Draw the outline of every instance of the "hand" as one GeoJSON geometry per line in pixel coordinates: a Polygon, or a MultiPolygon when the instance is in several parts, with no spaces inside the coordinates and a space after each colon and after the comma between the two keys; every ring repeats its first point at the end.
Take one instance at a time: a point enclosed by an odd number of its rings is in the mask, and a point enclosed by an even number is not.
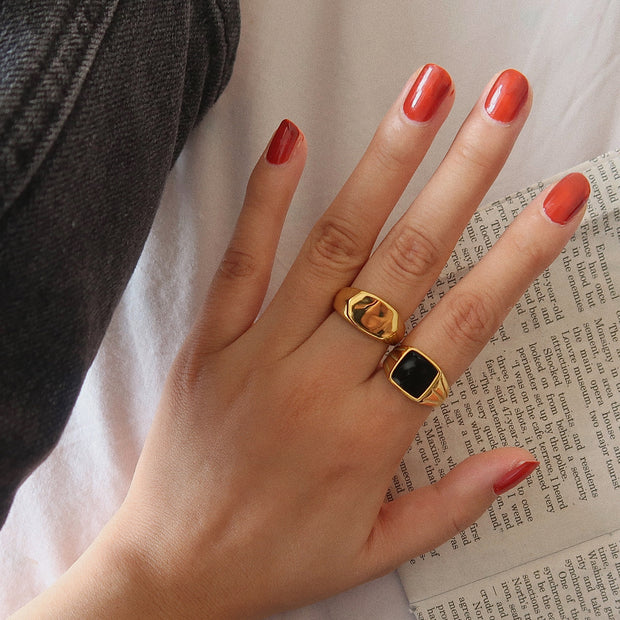
{"type": "MultiPolygon", "coordinates": [[[[95,615],[113,605],[115,617],[257,617],[312,602],[393,570],[399,563],[437,546],[477,519],[499,493],[532,469],[533,457],[523,449],[506,448],[470,457],[435,484],[385,504],[385,494],[398,464],[430,410],[409,400],[387,381],[379,364],[388,347],[352,327],[331,309],[334,296],[342,287],[353,286],[381,296],[407,318],[436,279],[468,221],[504,163],[527,116],[531,99],[526,79],[512,70],[491,81],[473,108],[436,173],[374,253],[370,254],[378,234],[448,113],[455,95],[449,75],[436,66],[426,66],[411,78],[381,124],[360,163],[309,236],[275,298],[258,320],[284,218],[307,157],[305,139],[293,124],[284,121],[252,173],[237,228],[199,316],[173,366],[126,501],[92,547],[56,588],[81,616],[95,615]]],[[[552,261],[576,229],[587,197],[587,181],[573,178],[549,197],[548,190],[527,207],[478,266],[464,278],[404,340],[438,362],[450,383],[457,379],[485,344],[530,282],[552,261]]]]}

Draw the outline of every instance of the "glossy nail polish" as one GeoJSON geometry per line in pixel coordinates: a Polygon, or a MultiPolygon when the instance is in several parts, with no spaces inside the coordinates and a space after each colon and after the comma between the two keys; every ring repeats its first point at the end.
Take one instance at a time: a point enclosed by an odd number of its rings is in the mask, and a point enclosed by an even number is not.
{"type": "Polygon", "coordinates": [[[272,139],[267,152],[266,156],[267,162],[278,165],[288,161],[292,153],[300,133],[296,125],[286,118],[281,122],[272,139]]]}
{"type": "Polygon", "coordinates": [[[514,120],[527,100],[529,87],[527,79],[519,72],[513,69],[509,69],[504,71],[499,75],[488,94],[484,105],[485,109],[491,118],[502,123],[508,123],[514,120]]]}
{"type": "Polygon", "coordinates": [[[547,216],[554,222],[560,224],[566,224],[580,209],[589,197],[590,191],[590,186],[588,181],[585,176],[579,173],[571,173],[559,181],[551,190],[546,197],[543,204],[543,208],[547,216]]]}
{"type": "Polygon", "coordinates": [[[427,64],[420,71],[403,104],[403,111],[410,120],[418,122],[425,122],[430,120],[437,111],[443,101],[450,92],[452,87],[452,81],[450,75],[440,66],[433,64],[427,64]]]}
{"type": "Polygon", "coordinates": [[[535,461],[525,461],[519,464],[505,474],[498,480],[494,484],[493,489],[496,495],[500,495],[515,487],[531,474],[536,469],[540,463],[534,460],[535,461]]]}

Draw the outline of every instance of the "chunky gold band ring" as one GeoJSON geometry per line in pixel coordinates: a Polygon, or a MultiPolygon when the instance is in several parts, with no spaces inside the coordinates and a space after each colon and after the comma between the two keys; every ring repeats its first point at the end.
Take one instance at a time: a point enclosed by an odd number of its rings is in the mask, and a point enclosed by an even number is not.
{"type": "Polygon", "coordinates": [[[400,318],[397,311],[389,304],[380,298],[370,293],[356,288],[347,287],[340,290],[334,299],[333,306],[336,311],[348,321],[356,327],[373,338],[389,344],[396,344],[403,338],[405,331],[404,323],[400,318]]]}
{"type": "Polygon", "coordinates": [[[409,398],[417,403],[429,406],[436,406],[441,404],[446,398],[449,392],[449,386],[445,376],[437,364],[417,349],[402,345],[393,349],[386,358],[383,365],[388,380],[409,398]]]}

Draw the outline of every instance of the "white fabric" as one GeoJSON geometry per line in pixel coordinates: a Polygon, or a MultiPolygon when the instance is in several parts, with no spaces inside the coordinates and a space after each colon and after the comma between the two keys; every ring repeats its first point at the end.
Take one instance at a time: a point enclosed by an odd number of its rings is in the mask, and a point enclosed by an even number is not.
{"type": "MultiPolygon", "coordinates": [[[[249,173],[281,118],[290,117],[304,130],[310,148],[307,167],[284,230],[274,270],[270,296],[284,276],[308,230],[336,192],[363,151],[381,117],[416,67],[434,61],[451,71],[457,91],[454,109],[396,212],[402,211],[441,159],[457,129],[488,80],[501,69],[513,66],[528,75],[535,94],[532,114],[506,166],[488,196],[499,197],[620,145],[620,108],[618,90],[620,67],[620,2],[469,0],[459,2],[291,0],[242,1],[242,38],[233,79],[220,101],[192,136],[171,177],[150,238],[88,378],[60,445],[20,490],[8,521],[0,534],[0,614],[8,613],[54,581],[90,542],[122,500],[155,409],[166,372],[189,325],[225,247],[240,206],[249,173]]],[[[397,576],[390,576],[310,607],[282,615],[288,619],[403,619],[411,617],[397,576]]]]}

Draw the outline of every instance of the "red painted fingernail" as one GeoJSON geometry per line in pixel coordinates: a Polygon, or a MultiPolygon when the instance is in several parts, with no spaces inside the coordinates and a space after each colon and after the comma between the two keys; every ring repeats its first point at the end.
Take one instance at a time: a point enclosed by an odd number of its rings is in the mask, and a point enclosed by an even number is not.
{"type": "Polygon", "coordinates": [[[487,96],[484,106],[490,117],[499,122],[508,123],[514,120],[525,103],[527,99],[529,87],[528,82],[524,75],[513,69],[509,69],[504,71],[499,75],[487,96]]]}
{"type": "Polygon", "coordinates": [[[281,122],[272,139],[267,152],[266,157],[267,161],[273,164],[282,164],[288,161],[292,153],[300,133],[296,125],[286,118],[281,122]]]}
{"type": "Polygon", "coordinates": [[[404,102],[403,110],[408,119],[418,122],[425,122],[431,119],[438,109],[442,102],[449,93],[452,86],[452,79],[446,70],[436,64],[427,64],[422,68],[404,102]]]}
{"type": "Polygon", "coordinates": [[[526,461],[521,463],[502,476],[494,485],[493,489],[496,495],[500,495],[513,488],[520,483],[536,469],[540,463],[534,460],[532,461],[526,461]]]}
{"type": "Polygon", "coordinates": [[[547,216],[554,222],[560,224],[566,224],[580,209],[589,197],[590,191],[590,186],[588,181],[585,176],[579,173],[571,173],[558,182],[547,195],[543,204],[543,208],[547,216]]]}

